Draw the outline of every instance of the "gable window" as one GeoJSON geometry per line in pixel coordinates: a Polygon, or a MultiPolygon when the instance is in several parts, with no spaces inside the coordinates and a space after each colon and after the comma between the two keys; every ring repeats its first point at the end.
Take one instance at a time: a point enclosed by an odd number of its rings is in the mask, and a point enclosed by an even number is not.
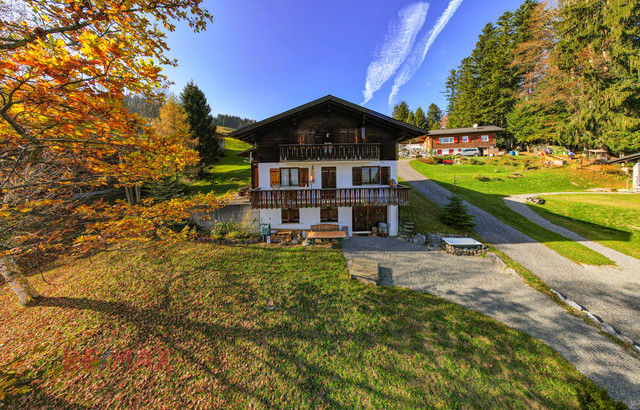
{"type": "Polygon", "coordinates": [[[320,213],[320,221],[323,222],[338,222],[338,208],[336,207],[330,207],[326,208],[321,208],[320,213]]]}
{"type": "Polygon", "coordinates": [[[454,143],[454,137],[442,137],[438,139],[438,143],[441,144],[454,143]]]}
{"type": "Polygon", "coordinates": [[[489,140],[489,135],[482,135],[481,137],[481,141],[484,142],[490,141],[489,140]]]}
{"type": "Polygon", "coordinates": [[[278,185],[283,186],[307,186],[309,182],[308,172],[308,168],[272,168],[270,171],[270,185],[274,186],[278,185]]]}
{"type": "Polygon", "coordinates": [[[353,167],[353,174],[352,183],[354,186],[365,185],[374,185],[387,184],[389,183],[390,167],[382,167],[376,166],[370,167],[353,167]]]}
{"type": "Polygon", "coordinates": [[[467,142],[469,141],[469,137],[467,136],[462,136],[461,138],[461,142],[467,142]]]}
{"type": "Polygon", "coordinates": [[[281,210],[281,222],[284,223],[299,223],[300,219],[299,218],[299,209],[295,208],[284,208],[282,209],[281,210]]]}

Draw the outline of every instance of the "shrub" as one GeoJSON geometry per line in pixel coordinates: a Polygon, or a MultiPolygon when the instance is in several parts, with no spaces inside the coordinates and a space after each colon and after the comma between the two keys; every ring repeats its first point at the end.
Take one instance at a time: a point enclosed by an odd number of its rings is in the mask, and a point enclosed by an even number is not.
{"type": "Polygon", "coordinates": [[[490,178],[482,174],[476,174],[475,176],[474,174],[474,179],[478,180],[483,182],[491,180],[490,179],[490,178]]]}
{"type": "Polygon", "coordinates": [[[226,236],[229,239],[234,239],[232,240],[238,239],[242,239],[246,237],[247,236],[244,232],[237,230],[236,230],[228,233],[226,236]]]}
{"type": "Polygon", "coordinates": [[[218,239],[219,239],[225,236],[229,233],[237,230],[238,228],[236,222],[232,220],[224,222],[216,221],[212,229],[211,230],[211,234],[218,239]]]}
{"type": "Polygon", "coordinates": [[[438,164],[438,160],[437,158],[432,156],[433,157],[423,158],[419,159],[419,161],[425,163],[425,164],[434,165],[438,164]]]}
{"type": "Polygon", "coordinates": [[[475,224],[473,221],[474,216],[468,214],[467,210],[460,197],[456,195],[449,196],[449,203],[444,207],[442,219],[444,223],[446,223],[462,229],[471,229],[475,224]]]}
{"type": "Polygon", "coordinates": [[[477,158],[473,158],[473,157],[469,159],[469,163],[472,165],[480,165],[484,163],[483,161],[477,158]]]}

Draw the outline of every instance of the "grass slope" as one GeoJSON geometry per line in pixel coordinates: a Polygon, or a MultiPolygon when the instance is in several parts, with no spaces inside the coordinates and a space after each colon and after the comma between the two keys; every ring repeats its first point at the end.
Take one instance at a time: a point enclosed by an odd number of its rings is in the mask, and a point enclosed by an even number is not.
{"type": "Polygon", "coordinates": [[[597,177],[597,183],[590,179],[587,171],[576,170],[572,173],[568,167],[526,170],[525,159],[500,158],[491,160],[487,158],[482,164],[472,165],[468,163],[453,166],[431,165],[416,161],[411,162],[412,167],[448,190],[458,193],[462,198],[492,214],[503,221],[549,247],[574,262],[595,265],[615,264],[611,260],[584,246],[543,228],[520,215],[506,206],[502,199],[506,196],[517,194],[545,192],[554,192],[582,190],[605,184],[617,185],[618,181],[606,175],[597,177]],[[513,178],[514,173],[523,175],[519,178],[513,178]]]}
{"type": "Polygon", "coordinates": [[[207,193],[212,191],[221,196],[230,191],[235,192],[248,185],[250,181],[250,164],[236,154],[251,147],[248,143],[231,138],[225,138],[225,146],[224,155],[217,164],[205,170],[207,175],[205,179],[198,180],[191,183],[188,187],[188,193],[207,193]]]}
{"type": "Polygon", "coordinates": [[[97,255],[91,259],[77,260],[44,275],[52,286],[33,276],[34,285],[46,296],[34,307],[20,308],[6,285],[0,292],[0,316],[4,319],[0,336],[0,364],[22,357],[9,367],[21,374],[17,386],[29,385],[33,390],[22,398],[8,397],[8,406],[28,403],[32,407],[152,407],[156,408],[205,407],[475,407],[578,407],[577,392],[594,386],[551,348],[527,335],[443,299],[405,289],[368,286],[348,279],[344,257],[339,250],[318,246],[313,249],[251,246],[225,247],[183,242],[165,252],[153,249],[97,255]]]}
{"type": "Polygon", "coordinates": [[[573,231],[588,239],[593,240],[627,255],[640,259],[640,196],[638,195],[574,194],[576,195],[556,195],[542,196],[547,202],[543,205],[530,205],[531,208],[545,218],[556,224],[573,231]]]}

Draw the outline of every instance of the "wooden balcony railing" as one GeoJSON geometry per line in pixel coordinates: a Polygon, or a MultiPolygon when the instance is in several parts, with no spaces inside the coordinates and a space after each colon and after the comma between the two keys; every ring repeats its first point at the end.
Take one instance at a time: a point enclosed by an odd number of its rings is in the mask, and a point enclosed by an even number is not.
{"type": "Polygon", "coordinates": [[[348,144],[320,144],[296,145],[280,144],[280,162],[293,161],[324,161],[369,160],[380,160],[380,144],[356,143],[348,144]]]}
{"type": "Polygon", "coordinates": [[[358,188],[324,189],[297,189],[265,190],[255,189],[251,191],[251,197],[252,207],[261,209],[280,208],[338,207],[343,206],[372,206],[395,205],[408,205],[410,188],[403,186],[395,187],[358,188]]]}

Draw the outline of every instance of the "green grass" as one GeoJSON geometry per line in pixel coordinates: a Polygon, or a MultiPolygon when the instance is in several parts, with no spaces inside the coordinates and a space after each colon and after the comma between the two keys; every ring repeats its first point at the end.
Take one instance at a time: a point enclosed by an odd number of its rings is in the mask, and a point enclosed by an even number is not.
{"type": "Polygon", "coordinates": [[[425,164],[419,161],[412,161],[410,166],[450,191],[455,192],[464,199],[492,214],[503,221],[549,247],[565,257],[575,262],[592,265],[603,265],[614,264],[614,262],[600,254],[582,245],[541,227],[508,208],[502,200],[505,196],[528,193],[582,190],[609,183],[616,185],[618,181],[607,174],[599,175],[595,178],[591,178],[588,171],[573,170],[568,167],[545,169],[547,168],[525,169],[537,166],[537,159],[524,157],[519,159],[507,158],[490,159],[486,158],[478,165],[463,164],[451,166],[425,164]],[[523,176],[518,178],[513,177],[515,173],[523,176]]]}
{"type": "Polygon", "coordinates": [[[552,222],[575,232],[586,238],[600,243],[627,255],[640,259],[640,195],[574,194],[576,195],[551,195],[542,197],[547,201],[544,205],[530,205],[533,210],[552,222]]]}
{"type": "Polygon", "coordinates": [[[197,180],[190,183],[188,187],[188,192],[192,194],[213,192],[217,195],[221,196],[229,192],[235,192],[248,185],[250,181],[250,164],[243,158],[234,154],[250,148],[250,144],[231,138],[226,138],[224,155],[217,164],[205,170],[206,175],[204,179],[197,180]]]}
{"type": "Polygon", "coordinates": [[[45,297],[34,307],[20,308],[7,286],[0,289],[0,315],[3,319],[0,346],[0,364],[22,357],[9,367],[19,375],[18,385],[34,389],[23,398],[9,397],[9,406],[28,402],[30,407],[243,407],[356,407],[391,408],[470,407],[477,408],[532,407],[578,407],[577,392],[594,387],[555,351],[531,337],[486,317],[434,296],[405,289],[368,286],[348,279],[345,260],[340,250],[324,247],[213,246],[209,244],[181,243],[169,250],[147,249],[122,253],[107,253],[69,263],[44,275],[51,286],[35,275],[30,279],[45,297]],[[111,348],[111,356],[101,356],[111,348]]]}

